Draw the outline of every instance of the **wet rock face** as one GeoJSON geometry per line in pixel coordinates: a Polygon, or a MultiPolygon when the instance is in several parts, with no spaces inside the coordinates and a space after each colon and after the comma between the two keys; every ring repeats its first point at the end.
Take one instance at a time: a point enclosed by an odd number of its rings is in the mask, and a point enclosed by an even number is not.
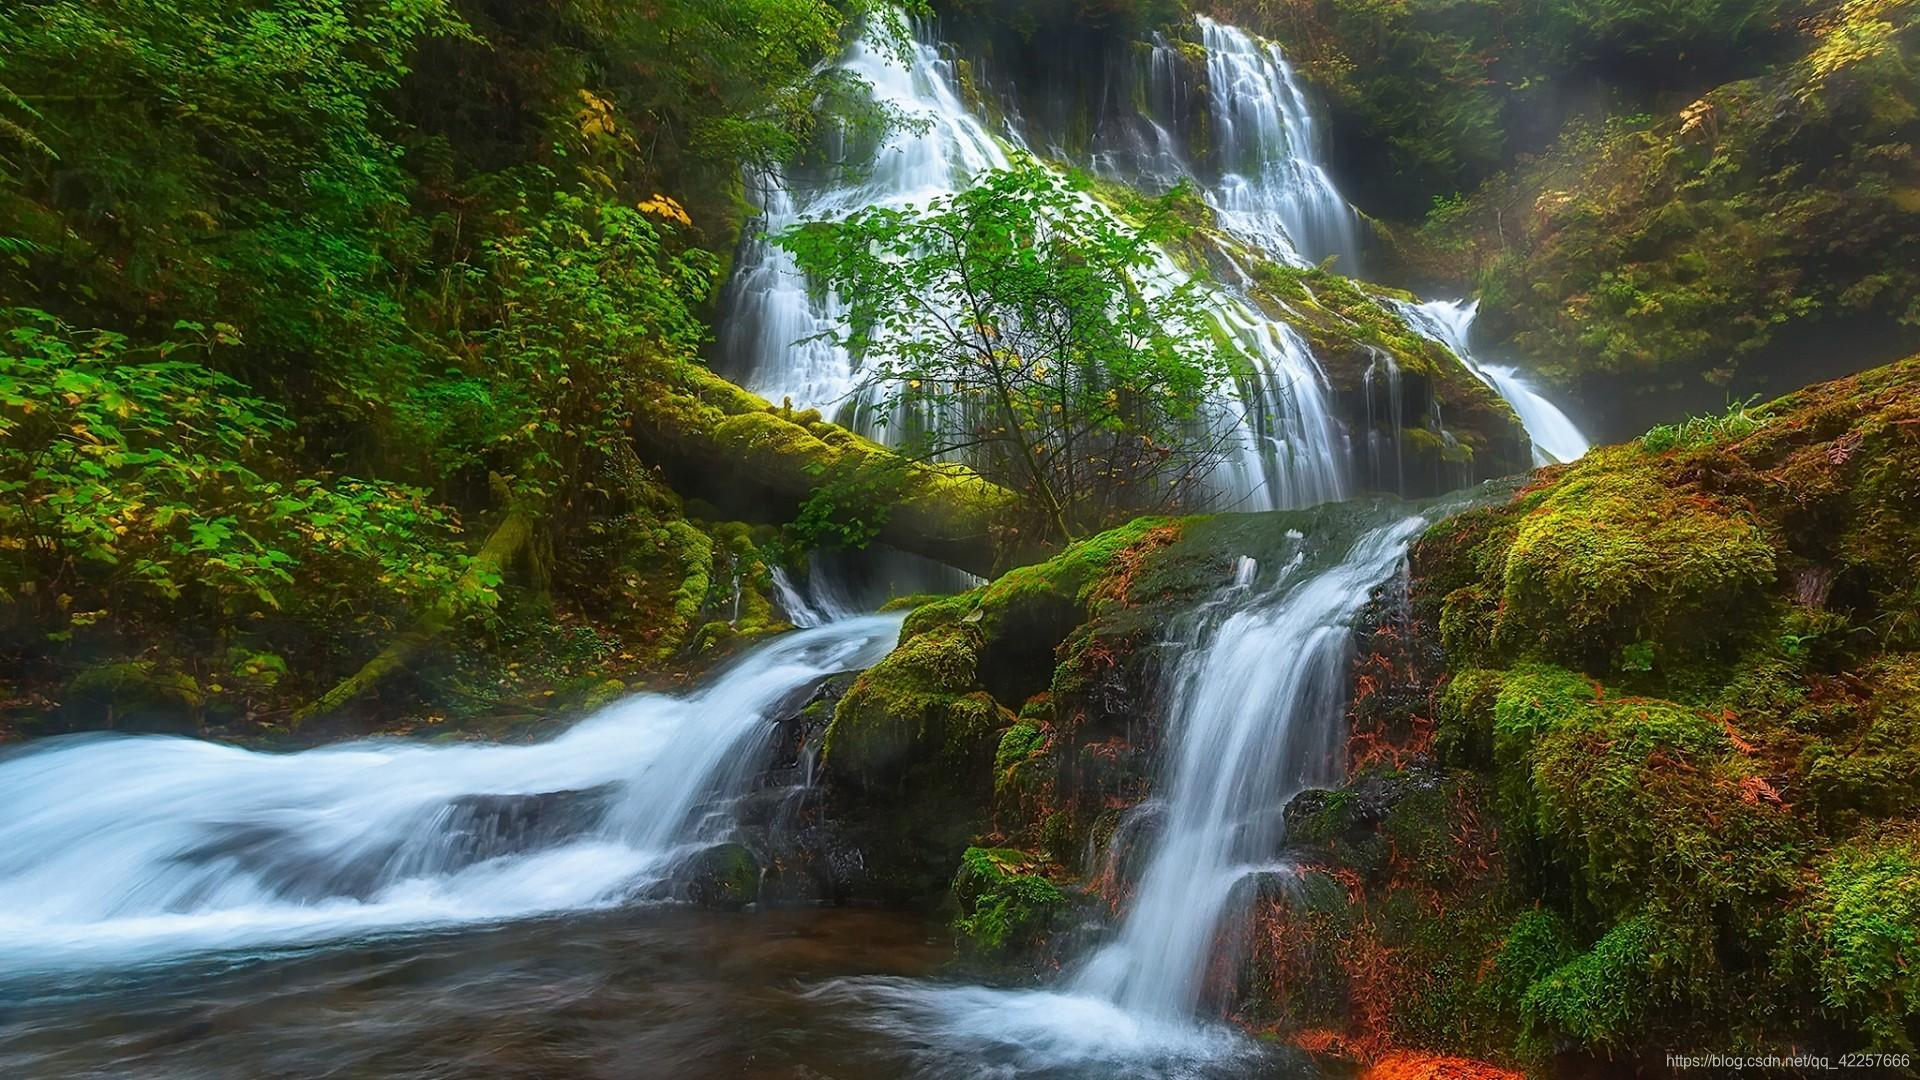
{"type": "Polygon", "coordinates": [[[819,753],[834,710],[855,677],[850,674],[826,678],[776,721],[771,757],[755,788],[737,809],[742,848],[754,859],[758,874],[754,901],[770,906],[802,906],[853,901],[866,894],[866,857],[849,830],[828,815],[819,753]]]}
{"type": "Polygon", "coordinates": [[[761,865],[754,853],[744,844],[731,842],[714,846],[698,854],[689,865],[686,888],[689,899],[700,906],[721,910],[738,910],[758,901],[761,890],[761,865]]]}

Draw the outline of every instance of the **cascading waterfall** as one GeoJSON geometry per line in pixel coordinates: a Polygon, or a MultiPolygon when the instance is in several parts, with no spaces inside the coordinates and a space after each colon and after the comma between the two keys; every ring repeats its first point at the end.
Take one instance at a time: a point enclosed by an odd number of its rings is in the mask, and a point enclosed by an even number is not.
{"type": "MultiPolygon", "coordinates": [[[[918,206],[961,189],[978,173],[1012,164],[1001,142],[1024,149],[1024,135],[1012,126],[998,139],[964,105],[953,81],[951,66],[931,43],[917,42],[904,60],[874,41],[861,39],[840,62],[871,85],[876,100],[907,121],[878,151],[870,168],[851,181],[834,178],[811,184],[783,174],[756,178],[751,186],[763,212],[760,235],[746,246],[730,289],[729,320],[722,346],[728,370],[758,394],[802,408],[817,408],[884,442],[931,418],[874,415],[855,358],[819,337],[845,315],[836,298],[811,296],[793,259],[765,238],[805,220],[833,220],[868,206],[918,206]]],[[[1213,477],[1218,504],[1228,509],[1257,510],[1305,506],[1347,497],[1350,446],[1327,401],[1327,381],[1298,332],[1224,290],[1212,289],[1209,308],[1217,329],[1238,343],[1253,362],[1252,374],[1223,389],[1221,407],[1230,430],[1225,463],[1213,477]]],[[[1170,255],[1163,252],[1141,273],[1143,289],[1171,290],[1192,279],[1170,255]]]]}
{"type": "Polygon", "coordinates": [[[1336,188],[1322,160],[1319,135],[1303,91],[1277,45],[1257,40],[1246,32],[1201,16],[1197,18],[1206,52],[1214,147],[1220,175],[1204,190],[1222,228],[1274,258],[1297,265],[1310,265],[1335,255],[1343,272],[1353,273],[1359,264],[1356,214],[1336,188]]]}
{"type": "Polygon", "coordinates": [[[1262,573],[1243,560],[1232,582],[1199,614],[1174,678],[1166,737],[1170,745],[1158,803],[1160,826],[1133,898],[1115,937],[1069,974],[1058,991],[1008,991],[927,984],[903,979],[844,980],[815,991],[823,999],[851,1002],[868,1010],[868,1023],[926,1044],[931,1072],[977,1060],[1040,1073],[1109,1062],[1157,1072],[1156,1060],[1181,1073],[1197,1062],[1230,1062],[1254,1052],[1230,1032],[1194,1019],[1214,944],[1249,876],[1273,869],[1283,839],[1281,814],[1288,799],[1306,788],[1337,782],[1342,770],[1342,725],[1354,619],[1376,587],[1401,565],[1409,542],[1428,522],[1413,514],[1367,530],[1329,567],[1314,569],[1309,538],[1294,533],[1292,558],[1262,573]]]}
{"type": "Polygon", "coordinates": [[[1280,840],[1280,813],[1289,798],[1308,787],[1330,784],[1341,776],[1341,721],[1351,649],[1350,620],[1397,564],[1425,519],[1412,515],[1366,533],[1336,567],[1301,578],[1296,558],[1264,596],[1251,596],[1251,586],[1236,583],[1226,616],[1207,629],[1204,642],[1190,652],[1177,677],[1171,726],[1171,767],[1163,781],[1166,820],[1117,939],[1094,955],[1070,983],[1074,989],[1113,1001],[1129,1013],[1173,1020],[1193,1014],[1210,948],[1237,883],[1270,859],[1280,840]]]}
{"type": "Polygon", "coordinates": [[[1012,164],[1002,145],[960,101],[949,65],[931,44],[915,41],[910,54],[902,58],[868,35],[852,43],[839,65],[868,84],[876,102],[905,121],[875,153],[870,166],[851,181],[838,175],[810,184],[780,173],[749,177],[749,190],[762,215],[756,233],[744,250],[729,290],[728,315],[721,348],[730,371],[745,387],[772,400],[840,416],[868,434],[884,437],[887,429],[853,413],[859,380],[855,359],[821,334],[841,324],[845,312],[836,298],[812,296],[794,258],[769,239],[804,221],[838,219],[869,206],[906,207],[960,191],[972,176],[1012,164]]]}
{"type": "Polygon", "coordinates": [[[1470,347],[1471,330],[1480,302],[1436,300],[1419,303],[1395,301],[1395,306],[1416,331],[1449,347],[1468,369],[1496,392],[1513,408],[1532,441],[1535,465],[1574,461],[1583,456],[1592,445],[1563,411],[1541,395],[1513,367],[1484,363],[1477,358],[1470,347]]]}
{"type": "Polygon", "coordinates": [[[826,674],[869,666],[893,647],[901,620],[892,615],[855,618],[781,637],[741,658],[704,689],[684,696],[640,695],[607,707],[551,741],[532,745],[435,746],[389,740],[360,741],[289,754],[267,754],[191,739],[150,736],[83,736],[44,740],[0,759],[0,970],[15,972],[94,962],[125,964],[200,950],[254,949],[413,929],[470,924],[620,904],[664,880],[684,859],[728,834],[728,800],[742,793],[757,764],[776,709],[826,674]]]}

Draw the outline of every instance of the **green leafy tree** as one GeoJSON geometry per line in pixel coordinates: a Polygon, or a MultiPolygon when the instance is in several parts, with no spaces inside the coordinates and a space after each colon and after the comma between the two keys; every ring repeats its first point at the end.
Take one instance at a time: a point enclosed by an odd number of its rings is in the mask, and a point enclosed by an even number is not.
{"type": "Polygon", "coordinates": [[[1204,290],[1155,271],[1164,256],[1155,242],[1176,226],[1169,200],[1149,205],[1136,224],[1124,222],[1063,176],[1030,161],[980,178],[969,190],[914,209],[870,208],[840,222],[805,225],[779,238],[817,281],[838,291],[850,313],[839,340],[863,362],[869,403],[882,418],[904,426],[908,447],[925,458],[963,457],[1024,494],[1052,532],[1071,538],[1125,513],[1200,501],[1205,476],[1221,458],[1224,434],[1214,392],[1229,375],[1234,354],[1211,329],[1204,290]]]}

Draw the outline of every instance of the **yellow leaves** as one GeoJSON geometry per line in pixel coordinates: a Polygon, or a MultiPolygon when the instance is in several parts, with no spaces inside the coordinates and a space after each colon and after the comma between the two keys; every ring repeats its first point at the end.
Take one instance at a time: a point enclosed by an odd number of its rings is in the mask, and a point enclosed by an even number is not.
{"type": "Polygon", "coordinates": [[[1897,29],[1888,18],[1911,4],[1913,0],[1850,0],[1841,9],[1837,19],[1815,28],[1814,33],[1822,41],[1804,60],[1808,77],[1796,91],[1796,97],[1804,102],[1821,90],[1829,76],[1856,64],[1894,54],[1897,29]]]}
{"type": "Polygon", "coordinates": [[[590,139],[612,137],[618,129],[617,118],[613,105],[609,102],[582,87],[578,92],[582,105],[575,115],[581,135],[590,139]]]}
{"type": "Polygon", "coordinates": [[[1680,115],[1682,122],[1679,134],[1684,139],[1709,142],[1716,141],[1719,133],[1720,109],[1707,98],[1701,98],[1685,108],[1680,115]]]}
{"type": "Polygon", "coordinates": [[[650,199],[639,202],[636,206],[642,213],[688,226],[692,224],[691,219],[679,203],[672,198],[656,192],[650,199]]]}

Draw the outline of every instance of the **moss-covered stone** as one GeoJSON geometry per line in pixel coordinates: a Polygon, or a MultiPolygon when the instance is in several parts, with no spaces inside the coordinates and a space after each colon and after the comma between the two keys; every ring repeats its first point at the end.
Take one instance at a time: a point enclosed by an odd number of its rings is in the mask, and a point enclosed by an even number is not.
{"type": "Polygon", "coordinates": [[[1920,835],[1909,825],[1864,836],[1836,848],[1814,865],[1814,878],[1807,896],[1787,918],[1794,929],[1781,958],[1810,974],[1821,1010],[1833,1021],[1863,1030],[1868,1048],[1882,1052],[1914,1053],[1916,1024],[1920,1024],[1920,891],[1920,835]]]}
{"type": "Polygon", "coordinates": [[[737,910],[756,901],[760,890],[761,866],[751,850],[739,843],[724,843],[707,849],[695,857],[690,872],[689,892],[692,900],[702,906],[724,910],[737,910]]]}
{"type": "Polygon", "coordinates": [[[208,695],[196,679],[186,673],[142,660],[98,664],[81,670],[68,683],[61,697],[60,722],[64,726],[80,729],[99,728],[131,728],[137,730],[193,730],[208,695]]]}
{"type": "Polygon", "coordinates": [[[1774,552],[1765,534],[1747,515],[1706,498],[1680,498],[1655,470],[1644,468],[1631,451],[1602,451],[1550,487],[1517,524],[1505,551],[1491,630],[1494,648],[1509,655],[1527,653],[1576,661],[1599,671],[1635,662],[1628,650],[1643,642],[1652,648],[1651,663],[1668,664],[1723,651],[1749,629],[1775,576],[1774,552]]]}
{"type": "Polygon", "coordinates": [[[1018,850],[971,847],[965,850],[951,890],[960,912],[953,924],[965,952],[984,959],[1007,960],[1038,945],[1055,916],[1067,907],[1067,897],[1051,880],[1036,871],[1040,864],[1032,854],[1018,850]]]}
{"type": "MultiPolygon", "coordinates": [[[[1647,1046],[1718,1042],[1747,1049],[1903,1047],[1914,1031],[1914,1000],[1898,973],[1915,934],[1905,882],[1913,852],[1915,676],[1913,558],[1920,535],[1920,362],[1909,360],[1542,471],[1506,505],[1475,510],[1433,528],[1415,548],[1407,634],[1439,645],[1399,649],[1431,689],[1428,698],[1393,697],[1400,710],[1430,710],[1435,754],[1481,779],[1490,798],[1421,808],[1397,826],[1394,813],[1360,812],[1385,774],[1362,774],[1341,793],[1302,800],[1294,836],[1350,880],[1354,917],[1337,933],[1428,974],[1390,992],[1368,986],[1362,953],[1314,944],[1347,966],[1345,1037],[1438,1035],[1438,1045],[1524,1064],[1568,1054],[1627,1061],[1647,1046]],[[1491,1045],[1431,1021],[1471,1014],[1491,1045]],[[1477,888],[1463,888],[1460,864],[1485,859],[1477,888]],[[1481,836],[1470,857],[1444,836],[1481,836]]],[[[1368,731],[1396,730],[1375,716],[1368,731]]]]}

